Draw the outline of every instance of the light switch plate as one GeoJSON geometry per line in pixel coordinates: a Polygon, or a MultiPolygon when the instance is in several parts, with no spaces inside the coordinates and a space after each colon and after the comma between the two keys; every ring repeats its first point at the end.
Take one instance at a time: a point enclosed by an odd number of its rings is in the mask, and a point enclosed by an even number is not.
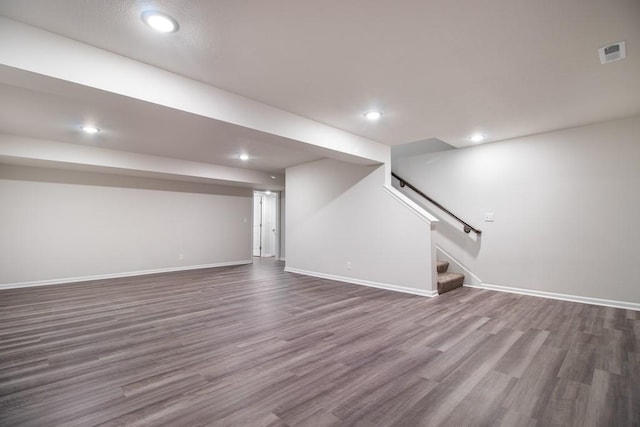
{"type": "Polygon", "coordinates": [[[492,212],[486,212],[484,216],[484,221],[487,222],[494,222],[494,213],[492,212]]]}

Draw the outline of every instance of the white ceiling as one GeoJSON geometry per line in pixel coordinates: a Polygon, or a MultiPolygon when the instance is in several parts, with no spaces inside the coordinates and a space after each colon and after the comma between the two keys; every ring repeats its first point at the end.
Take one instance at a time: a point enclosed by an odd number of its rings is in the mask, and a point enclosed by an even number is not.
{"type": "Polygon", "coordinates": [[[275,174],[281,173],[286,167],[324,158],[303,144],[280,137],[173,109],[81,86],[58,82],[58,85],[45,84],[48,92],[0,83],[1,114],[0,119],[0,129],[5,133],[124,151],[241,168],[247,168],[275,174]],[[101,129],[100,134],[86,135],[78,130],[83,123],[98,123],[101,129]],[[243,161],[238,157],[244,153],[250,155],[249,161],[243,161]]]}
{"type": "MultiPolygon", "coordinates": [[[[640,2],[636,0],[491,0],[468,2],[445,0],[388,0],[304,2],[297,0],[245,0],[223,1],[201,0],[167,0],[124,2],[73,0],[1,0],[1,15],[200,81],[361,136],[390,145],[436,138],[458,147],[469,145],[468,135],[479,130],[494,141],[633,115],[640,114],[640,2]],[[180,21],[180,32],[159,36],[141,23],[140,14],[151,7],[166,12],[180,21]],[[627,59],[600,66],[597,48],[623,39],[627,42],[627,59]],[[371,107],[384,110],[383,120],[373,124],[363,119],[362,113],[371,107]]],[[[0,88],[2,115],[0,126],[10,132],[71,142],[83,142],[58,125],[61,119],[92,113],[113,124],[119,135],[100,135],[106,147],[239,167],[235,153],[246,146],[265,160],[251,166],[268,172],[319,157],[282,138],[256,132],[142,102],[84,91],[79,99],[5,85],[0,88]],[[40,125],[28,129],[32,121],[24,118],[31,111],[40,125]],[[148,117],[148,124],[140,123],[139,117],[148,117]]]]}

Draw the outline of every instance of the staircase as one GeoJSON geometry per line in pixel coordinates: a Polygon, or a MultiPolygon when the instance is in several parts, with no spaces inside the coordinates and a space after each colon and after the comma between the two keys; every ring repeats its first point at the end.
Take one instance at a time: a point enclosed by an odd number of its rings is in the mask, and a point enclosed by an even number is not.
{"type": "Polygon", "coordinates": [[[459,273],[447,272],[449,265],[449,263],[445,261],[437,261],[437,276],[438,294],[442,294],[462,286],[464,281],[464,275],[459,273]]]}

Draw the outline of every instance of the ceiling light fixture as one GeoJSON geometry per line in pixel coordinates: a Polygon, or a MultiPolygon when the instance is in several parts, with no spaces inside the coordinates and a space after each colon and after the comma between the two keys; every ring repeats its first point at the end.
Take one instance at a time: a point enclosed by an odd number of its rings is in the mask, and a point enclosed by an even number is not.
{"type": "Polygon", "coordinates": [[[472,142],[477,143],[482,142],[485,138],[485,136],[483,134],[478,133],[471,135],[469,138],[472,142]]]}
{"type": "Polygon", "coordinates": [[[79,128],[85,133],[88,134],[95,134],[100,132],[100,129],[94,126],[90,125],[84,125],[79,128]]]}
{"type": "Polygon", "coordinates": [[[269,190],[268,190],[264,193],[267,195],[271,195],[273,193],[269,190]]]}
{"type": "Polygon", "coordinates": [[[155,30],[159,32],[165,33],[169,33],[176,32],[179,27],[177,21],[173,18],[163,13],[156,11],[145,11],[141,16],[142,20],[149,26],[155,30]]]}
{"type": "Polygon", "coordinates": [[[247,154],[242,154],[239,156],[240,160],[246,161],[249,160],[249,155],[247,154]]]}
{"type": "Polygon", "coordinates": [[[382,116],[382,112],[376,111],[368,111],[370,112],[366,112],[364,115],[365,118],[371,121],[375,121],[380,119],[382,116]]]}

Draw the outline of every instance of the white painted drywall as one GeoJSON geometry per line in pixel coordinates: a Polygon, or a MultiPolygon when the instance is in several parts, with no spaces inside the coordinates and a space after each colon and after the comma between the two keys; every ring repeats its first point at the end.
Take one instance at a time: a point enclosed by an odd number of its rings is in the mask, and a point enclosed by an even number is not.
{"type": "Polygon", "coordinates": [[[280,189],[283,183],[280,179],[273,180],[268,173],[240,168],[235,168],[150,155],[107,149],[95,146],[59,142],[4,134],[0,134],[0,157],[6,163],[37,165],[42,167],[86,170],[100,172],[166,178],[178,180],[207,182],[224,185],[260,186],[265,188],[280,189]]]}
{"type": "Polygon", "coordinates": [[[461,232],[460,227],[436,209],[431,211],[442,220],[436,228],[436,242],[487,284],[636,303],[640,302],[640,226],[636,223],[640,217],[640,117],[625,119],[531,136],[468,148],[399,159],[393,164],[394,171],[454,212],[484,231],[479,241],[461,232]],[[496,222],[484,222],[484,212],[494,212],[496,222]]]}
{"type": "Polygon", "coordinates": [[[251,261],[251,190],[207,185],[67,171],[0,165],[0,280],[0,284],[11,284],[192,266],[247,261],[251,261]]]}
{"type": "Polygon", "coordinates": [[[430,223],[390,195],[384,188],[385,177],[384,166],[359,166],[335,160],[321,160],[286,169],[286,228],[287,268],[315,273],[321,275],[366,281],[430,292],[433,288],[432,281],[430,223]]]}
{"type": "Polygon", "coordinates": [[[385,162],[389,156],[390,150],[388,146],[270,106],[119,55],[0,16],[0,69],[5,66],[55,78],[192,113],[290,139],[307,144],[310,149],[323,155],[360,163],[385,162]],[[114,78],[114,76],[126,76],[126,78],[114,78]]]}

